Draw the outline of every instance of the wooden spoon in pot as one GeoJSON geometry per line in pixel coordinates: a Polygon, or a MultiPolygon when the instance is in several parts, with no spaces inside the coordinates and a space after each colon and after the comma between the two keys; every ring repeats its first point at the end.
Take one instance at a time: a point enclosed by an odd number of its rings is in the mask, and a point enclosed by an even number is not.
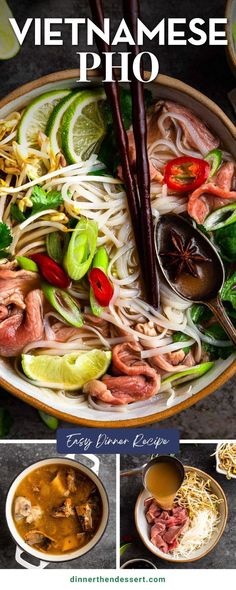
{"type": "Polygon", "coordinates": [[[220,292],[223,286],[225,279],[225,273],[223,264],[217,251],[210,241],[202,232],[198,230],[188,221],[180,215],[172,213],[168,213],[161,216],[157,224],[155,237],[156,251],[158,262],[162,272],[167,282],[173,291],[179,296],[194,303],[207,305],[212,311],[232,342],[236,345],[236,331],[224,308],[220,298],[220,292]]]}

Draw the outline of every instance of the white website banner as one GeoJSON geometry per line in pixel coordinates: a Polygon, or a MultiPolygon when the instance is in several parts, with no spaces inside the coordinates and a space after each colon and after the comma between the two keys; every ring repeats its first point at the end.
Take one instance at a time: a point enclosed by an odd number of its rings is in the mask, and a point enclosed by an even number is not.
{"type": "Polygon", "coordinates": [[[95,585],[99,590],[115,590],[118,588],[122,589],[133,590],[135,587],[140,590],[148,586],[148,590],[153,586],[157,586],[166,590],[199,590],[199,587],[203,589],[214,587],[214,590],[220,590],[227,584],[230,588],[234,588],[236,584],[236,570],[203,570],[189,569],[169,570],[163,569],[155,570],[102,570],[66,570],[61,570],[36,571],[30,570],[28,572],[16,570],[0,570],[0,575],[1,587],[14,588],[24,588],[26,590],[42,590],[42,585],[46,588],[56,587],[59,590],[64,590],[76,588],[80,590],[87,590],[91,586],[94,590],[95,585]]]}

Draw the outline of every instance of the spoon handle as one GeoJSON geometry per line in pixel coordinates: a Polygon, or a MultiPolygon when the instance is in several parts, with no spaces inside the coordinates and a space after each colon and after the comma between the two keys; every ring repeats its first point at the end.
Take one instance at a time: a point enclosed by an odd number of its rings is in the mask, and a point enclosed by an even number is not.
{"type": "Polygon", "coordinates": [[[142,473],[144,468],[145,468],[147,464],[145,464],[140,467],[133,468],[129,470],[127,470],[121,471],[120,475],[121,477],[126,476],[131,476],[137,474],[142,473]]]}
{"type": "Polygon", "coordinates": [[[224,329],[228,336],[235,346],[236,346],[236,330],[233,325],[227,314],[219,297],[218,295],[217,297],[213,299],[207,303],[208,306],[215,315],[221,325],[224,329]]]}

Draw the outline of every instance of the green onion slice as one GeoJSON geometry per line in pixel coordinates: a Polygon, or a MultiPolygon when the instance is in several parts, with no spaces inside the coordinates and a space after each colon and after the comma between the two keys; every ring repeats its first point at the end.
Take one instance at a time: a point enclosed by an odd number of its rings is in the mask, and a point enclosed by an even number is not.
{"type": "Polygon", "coordinates": [[[215,363],[213,362],[207,362],[195,366],[180,372],[171,375],[162,381],[162,385],[168,383],[175,381],[175,385],[179,385],[177,384],[180,383],[201,377],[203,375],[207,372],[213,367],[215,363]]]}
{"type": "Polygon", "coordinates": [[[209,231],[214,231],[223,227],[231,224],[236,222],[236,201],[234,203],[227,205],[212,212],[206,219],[204,223],[205,229],[209,231]]]}
{"type": "Polygon", "coordinates": [[[64,267],[71,279],[78,281],[87,273],[92,263],[96,248],[98,232],[98,227],[96,222],[83,218],[82,218],[76,226],[69,243],[67,251],[64,258],[64,267]]]}
{"type": "Polygon", "coordinates": [[[42,289],[45,296],[54,309],[65,319],[67,323],[71,325],[76,327],[80,327],[83,325],[83,321],[79,306],[71,296],[67,292],[62,289],[55,287],[46,283],[42,283],[42,289]]]}
{"type": "Polygon", "coordinates": [[[210,175],[209,173],[208,180],[209,180],[213,177],[219,168],[221,164],[222,160],[222,151],[219,149],[213,149],[206,155],[204,159],[209,162],[209,163],[211,166],[210,175]]]}
{"type": "Polygon", "coordinates": [[[19,257],[16,257],[17,262],[20,267],[21,268],[28,271],[34,272],[38,272],[38,267],[36,263],[34,261],[27,257],[21,256],[17,256],[19,257]]]}

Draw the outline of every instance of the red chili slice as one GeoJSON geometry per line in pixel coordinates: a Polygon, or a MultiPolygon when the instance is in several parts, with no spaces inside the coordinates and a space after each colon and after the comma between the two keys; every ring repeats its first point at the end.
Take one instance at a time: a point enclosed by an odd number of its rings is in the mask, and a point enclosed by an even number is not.
{"type": "Polygon", "coordinates": [[[48,282],[54,286],[64,289],[68,288],[71,284],[71,280],[64,270],[53,260],[49,256],[39,253],[37,253],[30,256],[30,257],[38,266],[40,271],[43,276],[48,282]]]}
{"type": "Polygon", "coordinates": [[[210,171],[210,166],[207,161],[189,156],[182,156],[169,161],[165,166],[164,181],[170,189],[180,192],[190,192],[201,186],[205,182],[209,175],[210,171]]]}
{"type": "Polygon", "coordinates": [[[94,295],[98,303],[103,307],[107,307],[109,304],[112,298],[114,290],[112,285],[107,276],[101,269],[97,268],[93,268],[90,272],[88,278],[91,286],[94,292],[94,295]]]}

